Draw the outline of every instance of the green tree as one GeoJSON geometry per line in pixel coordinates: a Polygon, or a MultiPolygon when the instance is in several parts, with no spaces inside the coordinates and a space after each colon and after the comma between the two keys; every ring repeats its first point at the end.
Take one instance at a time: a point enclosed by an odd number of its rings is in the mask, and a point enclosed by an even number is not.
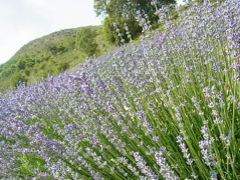
{"type": "MultiPolygon", "coordinates": [[[[138,14],[137,13],[138,10],[145,14],[146,14],[151,18],[155,17],[154,16],[155,8],[151,3],[151,0],[94,0],[94,6],[97,16],[101,15],[106,17],[107,16],[113,17],[114,16],[124,17],[129,18],[134,17],[138,14]]],[[[176,4],[176,0],[158,0],[160,1],[156,3],[158,7],[161,7],[163,5],[165,5],[176,4]]]]}
{"type": "Polygon", "coordinates": [[[98,45],[96,41],[96,38],[97,34],[96,30],[91,27],[83,27],[78,31],[77,38],[78,48],[88,56],[91,56],[98,53],[98,45]]]}
{"type": "MultiPolygon", "coordinates": [[[[155,14],[156,8],[155,6],[151,5],[151,0],[94,0],[94,6],[97,16],[101,16],[105,17],[103,27],[105,36],[106,36],[108,41],[115,44],[119,44],[119,39],[120,38],[116,37],[116,33],[114,29],[112,24],[113,22],[117,22],[119,28],[121,33],[125,33],[124,28],[126,24],[129,28],[129,32],[132,34],[133,39],[137,37],[141,31],[141,28],[140,28],[136,19],[137,14],[137,10],[144,14],[147,14],[152,24],[155,24],[158,18],[155,14]]],[[[157,3],[158,8],[159,8],[163,5],[176,4],[176,0],[162,0],[157,3]]]]}
{"type": "Polygon", "coordinates": [[[49,48],[49,50],[52,54],[52,55],[56,56],[58,54],[62,54],[66,52],[67,52],[67,48],[62,44],[60,44],[62,43],[58,44],[49,48]]]}
{"type": "Polygon", "coordinates": [[[57,70],[59,72],[63,72],[69,68],[70,66],[68,62],[62,62],[58,65],[57,70]]]}
{"type": "Polygon", "coordinates": [[[116,31],[116,27],[113,27],[113,23],[116,22],[117,24],[117,28],[119,28],[121,33],[123,34],[123,38],[128,42],[129,40],[127,37],[127,36],[123,27],[127,25],[129,29],[129,33],[130,31],[132,36],[133,34],[133,38],[135,38],[139,35],[141,31],[141,27],[139,26],[137,21],[134,19],[127,19],[124,17],[117,18],[117,19],[113,17],[106,17],[104,20],[104,24],[101,30],[101,32],[104,37],[106,41],[112,44],[119,45],[121,44],[121,39],[116,31]]]}
{"type": "Polygon", "coordinates": [[[25,60],[21,60],[17,63],[17,68],[18,66],[19,70],[21,70],[25,69],[26,65],[26,61],[25,60]]]}
{"type": "Polygon", "coordinates": [[[28,81],[25,75],[24,75],[20,72],[13,74],[13,76],[11,78],[11,84],[13,87],[17,87],[18,86],[20,82],[25,83],[28,81]]]}

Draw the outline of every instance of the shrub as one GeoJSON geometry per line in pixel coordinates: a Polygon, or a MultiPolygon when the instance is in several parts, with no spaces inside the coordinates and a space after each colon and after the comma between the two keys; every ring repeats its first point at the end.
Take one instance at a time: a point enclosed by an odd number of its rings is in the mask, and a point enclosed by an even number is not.
{"type": "Polygon", "coordinates": [[[97,33],[96,35],[96,30],[91,27],[84,27],[79,30],[77,37],[77,42],[79,49],[83,52],[88,56],[93,56],[93,55],[98,53],[98,44],[96,43],[96,39],[97,33]]]}
{"type": "Polygon", "coordinates": [[[11,77],[11,78],[12,87],[16,87],[15,88],[21,83],[26,83],[28,81],[25,75],[20,72],[21,73],[14,73],[11,77]]]}
{"type": "Polygon", "coordinates": [[[69,63],[67,62],[63,62],[59,64],[57,69],[58,71],[59,72],[63,72],[69,68],[69,63]]]}

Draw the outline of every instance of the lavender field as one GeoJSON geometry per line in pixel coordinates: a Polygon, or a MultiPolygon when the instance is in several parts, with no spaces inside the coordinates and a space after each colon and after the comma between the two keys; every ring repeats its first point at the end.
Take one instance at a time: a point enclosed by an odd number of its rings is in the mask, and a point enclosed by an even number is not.
{"type": "MultiPolygon", "coordinates": [[[[98,180],[103,179],[119,180],[124,179],[142,179],[146,180],[171,179],[240,179],[240,36],[240,0],[227,0],[223,2],[194,4],[182,13],[177,21],[166,21],[163,30],[159,30],[154,33],[147,33],[139,45],[132,43],[125,45],[97,60],[91,60],[71,71],[63,73],[56,77],[50,77],[35,85],[30,86],[20,85],[18,89],[4,94],[0,94],[0,179],[94,179],[98,180]]],[[[169,18],[164,8],[156,11],[161,21],[169,18]]],[[[139,18],[145,30],[150,30],[147,20],[139,18]]]]}

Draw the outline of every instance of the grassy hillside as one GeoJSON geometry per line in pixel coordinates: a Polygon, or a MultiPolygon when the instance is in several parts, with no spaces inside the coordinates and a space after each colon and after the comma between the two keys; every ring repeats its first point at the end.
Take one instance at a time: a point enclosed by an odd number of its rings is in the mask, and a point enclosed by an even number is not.
{"type": "Polygon", "coordinates": [[[32,83],[39,81],[41,77],[45,77],[49,74],[54,76],[66,70],[75,66],[80,63],[84,62],[86,56],[99,55],[104,53],[109,47],[108,45],[104,44],[101,36],[98,32],[101,26],[90,26],[88,27],[83,27],[58,31],[40,38],[32,41],[22,47],[9,61],[4,64],[0,65],[0,90],[16,86],[20,80],[21,81],[32,83]]]}

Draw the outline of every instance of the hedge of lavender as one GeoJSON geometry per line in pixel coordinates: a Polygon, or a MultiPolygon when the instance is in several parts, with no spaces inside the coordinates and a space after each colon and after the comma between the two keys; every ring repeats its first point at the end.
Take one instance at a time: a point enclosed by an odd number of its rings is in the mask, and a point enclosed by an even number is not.
{"type": "MultiPolygon", "coordinates": [[[[123,46],[96,61],[91,60],[71,73],[65,73],[55,77],[50,77],[42,82],[31,86],[20,85],[17,90],[0,95],[0,179],[135,179],[240,179],[240,116],[239,112],[240,46],[240,0],[227,0],[226,2],[195,4],[183,13],[177,22],[167,21],[163,31],[156,32],[153,37],[149,34],[144,39],[140,45],[131,44],[127,46],[123,46]]],[[[162,19],[167,17],[162,8],[156,12],[162,19]]]]}

